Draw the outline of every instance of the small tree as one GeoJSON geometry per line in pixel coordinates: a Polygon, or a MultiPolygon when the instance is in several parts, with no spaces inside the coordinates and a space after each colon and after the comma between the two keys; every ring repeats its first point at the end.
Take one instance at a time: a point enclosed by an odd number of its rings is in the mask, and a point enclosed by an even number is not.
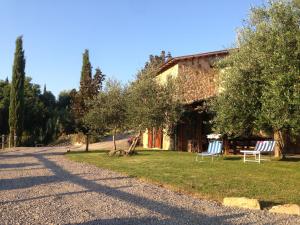
{"type": "MultiPolygon", "coordinates": [[[[182,107],[178,99],[177,94],[177,88],[176,81],[171,79],[165,84],[159,84],[157,80],[153,79],[140,79],[130,85],[127,92],[128,124],[129,127],[139,133],[137,134],[136,140],[140,137],[143,131],[149,128],[159,128],[166,131],[171,135],[173,126],[179,119],[182,112],[182,107]]],[[[129,148],[128,152],[134,151],[134,144],[137,142],[133,142],[133,145],[129,148]]]]}
{"type": "Polygon", "coordinates": [[[170,52],[166,56],[163,50],[160,55],[150,55],[148,60],[143,68],[136,74],[136,80],[129,85],[126,95],[127,109],[127,126],[138,133],[126,154],[131,154],[134,150],[135,146],[143,131],[149,128],[159,128],[166,131],[170,134],[174,124],[179,118],[182,112],[182,108],[178,98],[178,87],[175,80],[169,79],[166,84],[160,84],[156,77],[160,68],[164,63],[172,58],[170,52]]]}
{"type": "Polygon", "coordinates": [[[20,145],[23,128],[24,101],[24,91],[25,69],[25,57],[23,48],[23,44],[22,37],[18,37],[16,41],[16,45],[14,59],[12,75],[11,89],[10,94],[9,120],[10,134],[10,139],[13,144],[15,134],[17,136],[16,145],[20,145]]]}
{"type": "Polygon", "coordinates": [[[260,130],[266,131],[271,130],[274,134],[274,138],[278,144],[275,150],[275,155],[278,156],[284,152],[287,146],[285,138],[289,132],[299,133],[300,125],[300,57],[300,7],[289,1],[270,1],[268,5],[252,9],[250,17],[247,24],[239,32],[238,50],[232,52],[229,57],[223,60],[220,65],[225,68],[221,74],[221,92],[214,104],[214,108],[217,114],[215,121],[215,129],[224,133],[237,136],[239,135],[256,133],[260,130]]]}
{"type": "Polygon", "coordinates": [[[107,130],[113,132],[114,153],[117,149],[116,144],[116,136],[117,132],[123,130],[125,123],[126,111],[126,107],[124,95],[124,88],[119,81],[113,80],[107,80],[104,91],[100,92],[97,97],[89,102],[91,109],[85,118],[86,123],[88,123],[96,132],[101,133],[107,130]]]}

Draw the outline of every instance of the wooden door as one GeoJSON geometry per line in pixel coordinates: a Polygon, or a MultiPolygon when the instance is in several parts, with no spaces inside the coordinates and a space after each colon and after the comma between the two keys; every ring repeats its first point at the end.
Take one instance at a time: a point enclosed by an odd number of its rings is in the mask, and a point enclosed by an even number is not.
{"type": "Polygon", "coordinates": [[[160,149],[162,148],[163,134],[162,130],[160,129],[150,128],[152,129],[148,129],[148,148],[160,148],[160,149]]]}
{"type": "Polygon", "coordinates": [[[154,129],[155,133],[155,139],[154,146],[155,148],[159,148],[162,149],[162,144],[163,134],[161,129],[154,129]]]}
{"type": "Polygon", "coordinates": [[[177,131],[177,147],[178,149],[176,150],[183,151],[187,151],[187,146],[186,129],[186,124],[178,124],[177,131]]]}
{"type": "Polygon", "coordinates": [[[148,148],[152,148],[153,146],[153,130],[154,129],[150,128],[148,130],[148,148]]]}

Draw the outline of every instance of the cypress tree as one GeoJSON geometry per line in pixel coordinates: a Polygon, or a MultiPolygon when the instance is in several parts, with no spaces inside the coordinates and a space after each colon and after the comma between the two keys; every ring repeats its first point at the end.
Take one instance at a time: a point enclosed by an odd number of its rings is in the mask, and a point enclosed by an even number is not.
{"type": "Polygon", "coordinates": [[[80,91],[82,95],[86,98],[92,97],[90,96],[93,95],[89,92],[91,92],[92,76],[92,67],[89,58],[89,50],[88,52],[87,48],[83,54],[83,61],[81,73],[80,84],[80,91]]]}
{"type": "Polygon", "coordinates": [[[91,129],[90,129],[89,125],[85,123],[84,118],[85,114],[88,112],[89,108],[86,104],[86,101],[93,99],[98,93],[102,83],[104,76],[99,68],[97,69],[94,78],[92,76],[92,67],[89,58],[89,51],[86,49],[83,54],[83,61],[80,80],[80,86],[79,90],[72,98],[72,110],[74,114],[77,129],[84,133],[86,137],[86,151],[88,151],[89,143],[89,137],[91,129]]]}
{"type": "Polygon", "coordinates": [[[23,123],[24,101],[24,91],[25,69],[25,59],[23,47],[23,43],[22,36],[17,38],[16,43],[12,73],[12,78],[10,96],[9,117],[10,137],[11,143],[13,143],[15,134],[17,136],[16,145],[20,145],[23,128],[23,123]]]}

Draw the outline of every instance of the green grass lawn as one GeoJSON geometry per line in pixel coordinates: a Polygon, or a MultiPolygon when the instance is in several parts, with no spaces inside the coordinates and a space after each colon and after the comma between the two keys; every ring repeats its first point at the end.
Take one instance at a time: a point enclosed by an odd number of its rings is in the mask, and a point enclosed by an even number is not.
{"type": "Polygon", "coordinates": [[[281,203],[295,203],[300,204],[300,161],[295,160],[291,161],[265,161],[260,164],[254,163],[250,163],[244,164],[240,157],[230,157],[216,160],[212,163],[210,157],[203,162],[195,162],[195,154],[184,152],[147,150],[140,150],[137,155],[130,157],[109,157],[106,152],[102,151],[90,152],[89,153],[81,152],[68,153],[67,157],[75,161],[93,164],[99,167],[121,172],[136,177],[145,179],[149,181],[168,186],[174,190],[195,194],[202,197],[221,201],[223,197],[237,197],[241,196],[259,199],[266,206],[281,203]]]}

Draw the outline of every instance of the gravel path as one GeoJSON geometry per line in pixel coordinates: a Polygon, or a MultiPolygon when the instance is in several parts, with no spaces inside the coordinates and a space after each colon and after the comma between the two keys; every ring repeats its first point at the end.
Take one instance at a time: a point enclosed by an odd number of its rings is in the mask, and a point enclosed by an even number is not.
{"type": "Polygon", "coordinates": [[[88,165],[70,161],[63,156],[64,148],[43,148],[27,149],[23,148],[0,154],[0,224],[104,224],[173,224],[294,224],[300,224],[300,217],[274,214],[270,214],[266,211],[250,211],[223,207],[217,203],[199,199],[173,192],[161,187],[150,184],[107,170],[101,169],[88,165]]]}

